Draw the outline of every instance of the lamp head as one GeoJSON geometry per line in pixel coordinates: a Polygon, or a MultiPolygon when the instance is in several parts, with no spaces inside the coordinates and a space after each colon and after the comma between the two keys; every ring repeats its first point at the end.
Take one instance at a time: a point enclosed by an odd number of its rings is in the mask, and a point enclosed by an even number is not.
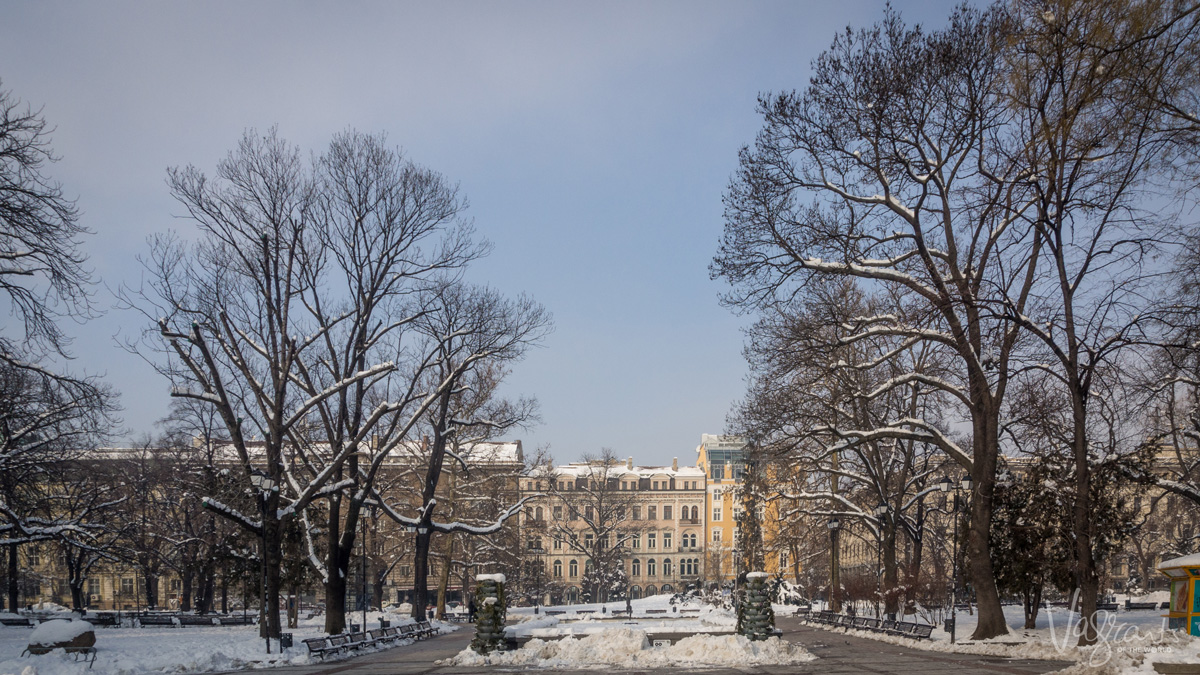
{"type": "Polygon", "coordinates": [[[952,482],[948,476],[942,478],[938,483],[939,489],[943,492],[949,492],[952,487],[952,482]]]}
{"type": "Polygon", "coordinates": [[[966,474],[962,479],[962,489],[968,492],[971,492],[973,485],[973,480],[970,474],[966,474]]]}

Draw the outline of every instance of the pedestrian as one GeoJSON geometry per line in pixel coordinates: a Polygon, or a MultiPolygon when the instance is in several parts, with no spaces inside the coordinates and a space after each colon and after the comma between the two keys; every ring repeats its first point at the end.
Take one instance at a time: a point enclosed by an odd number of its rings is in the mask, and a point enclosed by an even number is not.
{"type": "Polygon", "coordinates": [[[476,613],[476,606],[474,602],[473,598],[469,598],[467,609],[468,611],[468,622],[474,622],[476,613]]]}

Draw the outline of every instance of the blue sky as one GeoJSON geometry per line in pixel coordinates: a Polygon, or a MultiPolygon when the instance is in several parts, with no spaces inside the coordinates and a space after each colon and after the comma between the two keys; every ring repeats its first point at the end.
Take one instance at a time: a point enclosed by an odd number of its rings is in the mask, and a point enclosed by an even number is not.
{"type": "MultiPolygon", "coordinates": [[[[108,289],[139,282],[136,257],[153,231],[189,228],[164,186],[166,167],[193,164],[209,172],[246,129],[278,125],[283,136],[307,151],[320,151],[339,130],[383,131],[414,160],[459,182],[479,232],[495,244],[494,253],[473,267],[472,278],[511,293],[528,292],[554,312],[557,328],[543,346],[514,368],[507,390],[540,398],[544,422],[517,435],[529,450],[545,445],[562,462],[605,447],[643,463],[691,462],[701,433],[720,433],[729,407],[743,393],[742,320],[719,305],[720,286],[706,272],[722,231],[721,196],[743,145],[751,142],[761,123],[754,110],[758,93],[804,87],[810,63],[846,25],[866,26],[882,14],[884,2],[534,2],[444,3],[350,2],[39,3],[0,1],[0,77],[4,88],[44,111],[60,161],[50,171],[77,200],[92,235],[84,246],[99,281],[98,306],[114,305],[108,289]]],[[[121,394],[129,433],[151,432],[166,409],[168,385],[143,362],[118,348],[114,335],[133,335],[145,328],[138,315],[111,309],[101,318],[74,327],[73,369],[104,373],[121,394]]],[[[939,25],[955,2],[894,2],[907,20],[939,25]]]]}

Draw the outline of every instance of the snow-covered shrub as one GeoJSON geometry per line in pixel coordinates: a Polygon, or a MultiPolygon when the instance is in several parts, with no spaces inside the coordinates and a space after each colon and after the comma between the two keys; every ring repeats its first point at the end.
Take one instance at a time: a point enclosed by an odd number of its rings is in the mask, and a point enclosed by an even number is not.
{"type": "Polygon", "coordinates": [[[470,645],[471,649],[480,654],[485,654],[495,651],[503,651],[505,647],[505,635],[506,603],[504,589],[505,576],[500,574],[488,574],[476,576],[477,586],[475,595],[476,611],[476,634],[470,645]]]}
{"type": "Polygon", "coordinates": [[[772,636],[775,625],[769,590],[766,585],[767,576],[766,572],[752,572],[746,575],[747,586],[744,601],[738,605],[738,632],[753,641],[765,640],[772,636]]]}

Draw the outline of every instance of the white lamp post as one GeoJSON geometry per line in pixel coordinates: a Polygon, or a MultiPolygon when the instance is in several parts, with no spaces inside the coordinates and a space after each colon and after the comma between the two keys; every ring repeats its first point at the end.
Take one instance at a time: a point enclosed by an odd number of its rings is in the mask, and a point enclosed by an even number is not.
{"type": "Polygon", "coordinates": [[[251,484],[258,492],[262,522],[260,530],[260,559],[262,571],[261,580],[261,591],[262,621],[267,622],[264,632],[266,636],[266,646],[267,654],[271,653],[270,642],[270,624],[268,616],[267,595],[267,570],[266,519],[270,494],[275,490],[277,483],[267,474],[259,470],[254,470],[250,477],[251,484]]]}

